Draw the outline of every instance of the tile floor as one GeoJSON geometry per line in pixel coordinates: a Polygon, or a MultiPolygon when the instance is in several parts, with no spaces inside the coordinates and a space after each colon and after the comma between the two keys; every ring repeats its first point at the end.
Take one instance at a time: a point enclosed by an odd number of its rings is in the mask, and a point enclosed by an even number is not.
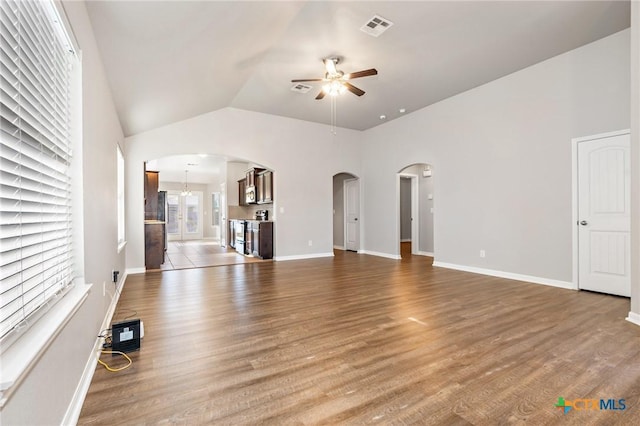
{"type": "Polygon", "coordinates": [[[271,261],[256,258],[244,256],[238,253],[234,249],[228,248],[220,247],[219,242],[215,240],[193,240],[191,241],[169,241],[165,256],[165,261],[161,266],[161,270],[168,270],[183,269],[227,265],[244,263],[261,262],[271,261]]]}

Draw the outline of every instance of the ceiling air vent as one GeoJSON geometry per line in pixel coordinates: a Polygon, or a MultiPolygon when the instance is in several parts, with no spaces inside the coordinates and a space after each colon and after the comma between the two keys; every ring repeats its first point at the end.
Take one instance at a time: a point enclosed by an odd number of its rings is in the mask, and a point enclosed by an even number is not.
{"type": "Polygon", "coordinates": [[[360,28],[360,30],[374,37],[378,37],[380,35],[394,24],[390,21],[377,15],[374,16],[360,28]]]}
{"type": "Polygon", "coordinates": [[[297,92],[300,93],[307,93],[313,87],[308,85],[300,83],[298,83],[291,87],[291,91],[297,92]]]}

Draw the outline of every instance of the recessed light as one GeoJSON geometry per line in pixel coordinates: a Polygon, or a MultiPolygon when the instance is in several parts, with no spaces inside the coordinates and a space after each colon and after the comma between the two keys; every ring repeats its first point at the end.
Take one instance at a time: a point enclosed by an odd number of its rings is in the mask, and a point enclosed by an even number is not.
{"type": "Polygon", "coordinates": [[[405,113],[406,111],[406,109],[404,108],[400,108],[399,111],[401,114],[405,113]]]}
{"type": "Polygon", "coordinates": [[[385,120],[386,119],[386,115],[380,115],[380,120],[385,120]]]}

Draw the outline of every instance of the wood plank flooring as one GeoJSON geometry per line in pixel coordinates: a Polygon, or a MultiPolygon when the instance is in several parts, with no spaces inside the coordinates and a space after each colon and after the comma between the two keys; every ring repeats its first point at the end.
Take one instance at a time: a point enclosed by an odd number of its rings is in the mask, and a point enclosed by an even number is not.
{"type": "MultiPolygon", "coordinates": [[[[492,425],[512,423],[579,425],[598,424],[640,424],[640,328],[624,320],[629,310],[629,299],[593,293],[572,291],[432,267],[430,257],[404,256],[402,262],[336,250],[336,258],[250,264],[129,275],[114,319],[137,315],[144,320],[145,334],[141,350],[132,354],[133,367],[115,374],[97,367],[78,424],[300,424],[421,424],[492,425]],[[554,406],[560,396],[570,401],[577,399],[625,399],[626,410],[572,410],[566,414],[554,406]]],[[[104,359],[117,365],[119,359],[103,354],[104,359]]]]}

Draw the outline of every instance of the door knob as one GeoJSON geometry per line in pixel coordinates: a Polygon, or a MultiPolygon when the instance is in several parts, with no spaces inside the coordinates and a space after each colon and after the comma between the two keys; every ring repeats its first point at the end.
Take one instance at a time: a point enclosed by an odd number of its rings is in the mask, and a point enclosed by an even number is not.
{"type": "Polygon", "coordinates": [[[580,225],[585,226],[589,223],[588,222],[584,220],[583,220],[579,222],[580,225]]]}

